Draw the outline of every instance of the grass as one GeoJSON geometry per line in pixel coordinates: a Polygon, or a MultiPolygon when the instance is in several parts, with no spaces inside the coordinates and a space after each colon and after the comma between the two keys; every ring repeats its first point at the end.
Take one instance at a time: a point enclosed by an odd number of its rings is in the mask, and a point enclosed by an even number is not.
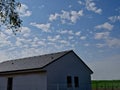
{"type": "Polygon", "coordinates": [[[120,80],[93,80],[92,83],[92,88],[120,88],[120,80]]]}

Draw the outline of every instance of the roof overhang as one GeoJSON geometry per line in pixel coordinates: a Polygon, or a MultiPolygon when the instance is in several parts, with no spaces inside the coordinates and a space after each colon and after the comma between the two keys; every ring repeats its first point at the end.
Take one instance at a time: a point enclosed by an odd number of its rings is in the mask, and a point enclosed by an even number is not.
{"type": "Polygon", "coordinates": [[[10,71],[0,72],[0,76],[7,76],[16,75],[20,75],[25,74],[23,75],[28,74],[43,73],[47,71],[39,68],[35,68],[37,69],[30,69],[22,70],[10,71]]]}

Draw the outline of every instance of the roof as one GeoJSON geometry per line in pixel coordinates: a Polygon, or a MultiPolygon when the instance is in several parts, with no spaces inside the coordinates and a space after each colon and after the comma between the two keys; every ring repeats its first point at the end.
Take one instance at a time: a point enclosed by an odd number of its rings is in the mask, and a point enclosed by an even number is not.
{"type": "Polygon", "coordinates": [[[83,63],[91,72],[92,74],[93,72],[80,58],[75,54],[73,50],[68,50],[70,51],[65,51],[54,53],[48,54],[37,56],[24,58],[15,60],[11,60],[0,63],[0,73],[2,74],[3,73],[10,72],[23,71],[30,70],[41,69],[45,67],[55,61],[67,54],[71,52],[73,52],[83,63]]]}
{"type": "Polygon", "coordinates": [[[35,69],[39,68],[40,69],[51,63],[61,57],[72,51],[73,50],[68,50],[70,51],[66,51],[55,53],[49,54],[37,56],[25,58],[15,60],[11,60],[0,63],[0,73],[7,72],[11,72],[12,70],[12,72],[16,71],[27,70],[35,69]]]}

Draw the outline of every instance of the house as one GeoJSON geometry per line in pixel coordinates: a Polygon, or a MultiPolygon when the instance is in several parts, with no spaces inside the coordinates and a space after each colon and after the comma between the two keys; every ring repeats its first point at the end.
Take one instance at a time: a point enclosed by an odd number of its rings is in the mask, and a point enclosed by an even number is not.
{"type": "Polygon", "coordinates": [[[44,55],[26,58],[14,60],[7,61],[0,63],[0,90],[91,90],[91,75],[93,72],[75,53],[74,51],[70,50],[71,51],[66,51],[55,53],[44,55]]]}

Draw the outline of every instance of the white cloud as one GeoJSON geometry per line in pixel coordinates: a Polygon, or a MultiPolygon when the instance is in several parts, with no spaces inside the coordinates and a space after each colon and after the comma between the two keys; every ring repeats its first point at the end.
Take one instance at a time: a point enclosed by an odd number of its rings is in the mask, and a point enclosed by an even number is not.
{"type": "MultiPolygon", "coordinates": [[[[74,45],[72,43],[71,45],[69,41],[66,40],[69,38],[66,38],[66,39],[62,37],[58,34],[57,35],[49,36],[46,38],[41,37],[37,36],[31,34],[32,31],[27,27],[23,27],[22,26],[21,31],[20,35],[19,33],[15,36],[8,35],[9,33],[9,31],[3,32],[1,32],[0,39],[1,37],[0,45],[0,54],[1,58],[0,56],[1,61],[4,61],[9,59],[13,59],[27,57],[36,55],[40,55],[41,53],[42,52],[42,54],[47,52],[48,50],[49,52],[52,51],[60,50],[65,50],[69,48],[73,48],[74,45]],[[4,50],[6,50],[5,54],[3,51],[4,50]],[[2,50],[1,48],[3,48],[3,50],[2,50]],[[41,51],[45,51],[43,52],[41,51]],[[5,46],[5,49],[4,48],[5,46]]],[[[76,34],[71,30],[68,32],[67,30],[67,34],[68,33],[71,35],[76,34]]],[[[74,37],[70,37],[71,40],[74,37]]]]}
{"type": "Polygon", "coordinates": [[[64,48],[70,48],[71,46],[71,49],[74,45],[69,41],[70,40],[74,37],[70,37],[70,39],[68,41],[68,38],[65,39],[65,38],[59,35],[55,35],[57,36],[48,36],[47,39],[47,45],[51,45],[50,46],[55,48],[58,49],[64,49],[62,48],[66,49],[64,48]]]}
{"type": "Polygon", "coordinates": [[[80,39],[82,40],[84,40],[88,37],[84,36],[81,36],[80,39]]]}
{"type": "Polygon", "coordinates": [[[3,32],[0,32],[0,48],[7,46],[8,46],[8,47],[12,45],[11,41],[9,40],[9,36],[3,32]]]}
{"type": "Polygon", "coordinates": [[[18,6],[17,10],[19,13],[21,17],[24,17],[29,16],[33,13],[32,12],[28,10],[28,6],[24,4],[21,4],[21,5],[20,9],[18,6]]]}
{"type": "Polygon", "coordinates": [[[106,40],[106,45],[110,47],[116,47],[114,46],[119,47],[120,47],[120,39],[114,38],[110,38],[106,40]]]}
{"type": "Polygon", "coordinates": [[[60,38],[60,35],[57,35],[55,36],[57,40],[58,39],[60,38]]]}
{"type": "Polygon", "coordinates": [[[21,27],[21,32],[22,34],[26,33],[30,33],[32,31],[27,27],[21,27]]]}
{"type": "Polygon", "coordinates": [[[54,15],[52,14],[49,16],[49,20],[52,21],[56,20],[59,15],[60,14],[55,13],[54,15]]]}
{"type": "Polygon", "coordinates": [[[30,28],[26,27],[21,27],[21,31],[20,34],[21,34],[25,37],[29,37],[31,33],[31,32],[30,28]]]}
{"type": "Polygon", "coordinates": [[[74,38],[73,36],[69,36],[68,39],[70,40],[74,38]]]}
{"type": "Polygon", "coordinates": [[[35,36],[32,40],[32,41],[29,42],[29,44],[30,44],[32,48],[45,47],[46,45],[46,44],[45,40],[44,40],[40,38],[35,36]]]}
{"type": "Polygon", "coordinates": [[[14,51],[13,53],[14,53],[15,57],[13,58],[21,58],[28,57],[35,56],[43,54],[49,50],[44,51],[44,49],[42,48],[37,48],[37,49],[33,47],[30,48],[26,48],[22,50],[19,51],[19,53],[20,55],[15,54],[16,53],[18,53],[18,51],[14,51]]]}
{"type": "Polygon", "coordinates": [[[1,49],[0,54],[0,62],[2,62],[9,59],[9,56],[6,51],[2,51],[1,49]]]}
{"type": "Polygon", "coordinates": [[[0,48],[3,48],[7,46],[7,47],[11,46],[11,41],[5,40],[1,41],[0,42],[0,48]]]}
{"type": "Polygon", "coordinates": [[[60,15],[59,13],[52,14],[49,16],[49,20],[52,21],[58,19],[56,18],[60,18],[62,23],[64,24],[69,21],[71,23],[76,23],[77,20],[82,16],[83,16],[83,10],[75,11],[66,11],[62,10],[60,15]]]}
{"type": "Polygon", "coordinates": [[[108,18],[109,20],[113,22],[120,21],[120,15],[118,16],[112,16],[108,18]]]}
{"type": "MultiPolygon", "coordinates": [[[[56,43],[50,42],[46,42],[46,43],[44,41],[40,41],[37,43],[40,43],[39,48],[35,47],[37,46],[32,47],[34,46],[30,47],[27,47],[23,49],[18,48],[15,50],[11,50],[13,51],[5,50],[7,51],[0,50],[0,62],[7,60],[11,60],[16,59],[27,57],[35,56],[43,54],[51,53],[51,50],[53,52],[57,52],[63,50],[67,50],[71,48],[68,44],[65,44],[59,43],[59,45],[56,43]],[[45,43],[46,45],[44,46],[43,44],[45,43]],[[49,44],[50,47],[48,47],[49,44]]],[[[64,43],[66,42],[61,41],[64,43]]]]}
{"type": "Polygon", "coordinates": [[[1,32],[0,35],[0,37],[5,39],[7,36],[5,33],[1,32]]]}
{"type": "Polygon", "coordinates": [[[94,0],[86,0],[86,9],[89,11],[91,11],[95,13],[100,14],[102,13],[102,9],[95,6],[97,5],[92,1],[94,0]]]}
{"type": "Polygon", "coordinates": [[[79,31],[75,33],[75,35],[80,36],[81,32],[79,31]]]}
{"type": "Polygon", "coordinates": [[[3,31],[5,32],[5,33],[12,36],[13,33],[12,30],[7,29],[3,31]]]}
{"type": "Polygon", "coordinates": [[[69,44],[68,41],[64,40],[63,40],[58,41],[62,44],[69,44]]]}
{"type": "Polygon", "coordinates": [[[48,35],[47,40],[51,42],[55,42],[59,40],[60,39],[60,35],[57,35],[53,37],[49,36],[48,35]]]}
{"type": "Polygon", "coordinates": [[[51,24],[50,23],[44,24],[31,23],[29,24],[33,26],[34,26],[40,29],[44,32],[50,32],[50,28],[51,24]]]}
{"type": "Polygon", "coordinates": [[[99,32],[101,33],[96,33],[94,38],[97,39],[104,39],[108,38],[110,33],[108,32],[99,32]]]}
{"type": "Polygon", "coordinates": [[[111,24],[107,22],[104,23],[100,25],[95,26],[96,29],[101,29],[112,30],[114,26],[114,25],[111,24]]]}
{"type": "Polygon", "coordinates": [[[26,45],[31,45],[30,40],[23,37],[17,37],[15,43],[14,47],[15,46],[18,48],[23,48],[25,44],[26,45]]]}
{"type": "Polygon", "coordinates": [[[60,30],[62,31],[57,31],[61,34],[65,34],[74,35],[74,32],[71,30],[60,30]]]}
{"type": "Polygon", "coordinates": [[[39,46],[46,46],[46,43],[43,41],[39,41],[37,42],[39,46]]]}
{"type": "Polygon", "coordinates": [[[83,45],[87,47],[91,45],[87,43],[83,45]]]}
{"type": "Polygon", "coordinates": [[[69,29],[68,34],[73,35],[74,34],[72,30],[70,30],[69,29]]]}
{"type": "Polygon", "coordinates": [[[80,5],[84,5],[84,2],[83,2],[79,0],[78,2],[80,5]]]}
{"type": "Polygon", "coordinates": [[[33,41],[35,41],[35,42],[39,41],[39,38],[38,37],[34,37],[33,41]]]}
{"type": "Polygon", "coordinates": [[[63,13],[58,15],[62,18],[60,19],[65,19],[70,20],[70,12],[62,10],[61,12],[63,13]]]}
{"type": "Polygon", "coordinates": [[[16,35],[13,34],[12,30],[7,30],[1,31],[0,38],[0,49],[5,50],[11,51],[17,49],[17,48],[21,48],[28,44],[29,44],[27,39],[30,35],[31,33],[29,32],[31,32],[29,28],[27,27],[21,27],[21,32],[19,33],[18,31],[16,35]]]}
{"type": "Polygon", "coordinates": [[[17,38],[16,40],[16,44],[15,42],[16,46],[20,47],[21,45],[22,47],[22,43],[20,39],[20,38],[17,38]]]}
{"type": "Polygon", "coordinates": [[[73,6],[71,5],[67,6],[70,8],[73,6]]]}
{"type": "Polygon", "coordinates": [[[95,45],[100,48],[103,47],[107,46],[110,47],[120,47],[120,40],[118,38],[110,37],[109,33],[110,35],[110,32],[102,32],[100,33],[96,33],[94,37],[95,39],[99,40],[103,39],[101,40],[104,40],[104,43],[99,43],[95,45]]]}
{"type": "Polygon", "coordinates": [[[76,23],[77,19],[79,19],[80,16],[83,16],[83,10],[79,10],[81,11],[76,12],[78,11],[71,11],[71,22],[76,23]]]}
{"type": "Polygon", "coordinates": [[[106,44],[100,43],[99,43],[95,45],[99,48],[103,48],[102,47],[106,46],[106,44]]]}
{"type": "Polygon", "coordinates": [[[58,33],[64,34],[68,33],[68,30],[62,30],[57,32],[60,32],[58,33]]]}

